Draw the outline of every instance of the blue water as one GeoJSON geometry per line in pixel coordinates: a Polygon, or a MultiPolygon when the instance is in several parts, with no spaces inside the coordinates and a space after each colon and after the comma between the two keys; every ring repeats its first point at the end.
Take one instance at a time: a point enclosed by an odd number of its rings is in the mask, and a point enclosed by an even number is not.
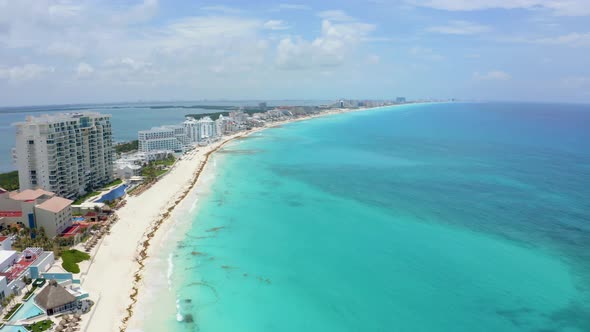
{"type": "MultiPolygon", "coordinates": [[[[0,165],[0,172],[10,171],[14,169],[11,158],[11,150],[15,145],[15,127],[11,125],[16,122],[25,121],[27,116],[38,116],[42,114],[65,112],[92,111],[104,113],[112,115],[112,122],[113,138],[115,142],[121,142],[137,139],[137,132],[156,126],[175,124],[182,122],[187,114],[211,113],[211,110],[204,109],[182,108],[187,106],[202,105],[220,105],[224,106],[257,105],[258,101],[236,101],[228,102],[196,101],[185,102],[128,103],[122,104],[76,105],[48,106],[35,106],[15,108],[0,108],[0,165]],[[173,106],[169,108],[152,108],[152,106],[173,106]]],[[[326,101],[270,101],[267,105],[318,105],[326,101]]]]}
{"type": "Polygon", "coordinates": [[[128,186],[127,184],[123,184],[113,189],[106,194],[105,194],[98,199],[97,202],[103,202],[107,200],[111,201],[118,198],[123,196],[125,193],[125,191],[128,186]]]}
{"type": "Polygon", "coordinates": [[[210,189],[200,196],[197,208],[186,225],[178,224],[178,240],[170,241],[170,250],[159,253],[163,258],[171,254],[171,287],[151,290],[153,301],[145,315],[145,331],[485,331],[590,331],[590,106],[547,104],[481,104],[415,105],[335,116],[291,124],[231,143],[214,156],[206,172],[214,172],[215,179],[210,189]]]}
{"type": "Polygon", "coordinates": [[[24,303],[24,304],[16,313],[11,319],[10,321],[12,322],[16,322],[20,320],[31,318],[44,314],[44,311],[35,305],[33,298],[32,296],[29,300],[24,303]]]}
{"type": "Polygon", "coordinates": [[[4,327],[0,328],[0,332],[25,332],[29,331],[23,326],[13,325],[5,325],[4,327]]]}

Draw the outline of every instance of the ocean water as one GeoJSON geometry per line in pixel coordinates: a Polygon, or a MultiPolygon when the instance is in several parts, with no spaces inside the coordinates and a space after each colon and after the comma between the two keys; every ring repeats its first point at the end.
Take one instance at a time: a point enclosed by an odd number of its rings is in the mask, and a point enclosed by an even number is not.
{"type": "Polygon", "coordinates": [[[549,104],[454,103],[404,106],[320,118],[270,129],[227,145],[221,152],[215,154],[205,173],[207,184],[192,195],[187,208],[151,264],[163,271],[150,276],[137,312],[144,331],[562,331],[590,332],[590,106],[549,104]]]}
{"type": "MultiPolygon", "coordinates": [[[[42,114],[50,114],[64,112],[79,112],[88,111],[112,114],[112,122],[113,138],[115,142],[123,142],[137,139],[137,131],[145,130],[155,126],[178,124],[182,122],[187,114],[194,114],[211,113],[211,110],[195,108],[185,108],[198,105],[235,106],[256,105],[258,101],[188,101],[183,102],[134,103],[114,104],[72,105],[50,106],[34,106],[11,108],[0,108],[0,172],[6,172],[15,169],[11,159],[11,150],[15,145],[15,128],[12,123],[25,121],[27,116],[38,116],[42,114]]],[[[267,105],[318,105],[327,101],[269,101],[267,105]]]]}

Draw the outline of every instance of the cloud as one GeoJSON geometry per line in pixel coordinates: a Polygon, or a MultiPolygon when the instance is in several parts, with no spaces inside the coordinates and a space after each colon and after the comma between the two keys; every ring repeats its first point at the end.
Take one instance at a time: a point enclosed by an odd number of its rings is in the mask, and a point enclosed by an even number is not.
{"type": "Polygon", "coordinates": [[[367,63],[372,65],[376,65],[379,64],[381,59],[380,56],[376,55],[369,55],[367,58],[367,63]]]}
{"type": "Polygon", "coordinates": [[[46,47],[42,52],[44,54],[56,56],[66,57],[73,58],[79,58],[84,55],[84,50],[80,47],[69,43],[63,42],[53,42],[46,47]]]}
{"type": "Polygon", "coordinates": [[[572,33],[564,35],[549,37],[539,38],[532,41],[537,44],[554,45],[563,45],[575,47],[585,47],[590,46],[590,33],[572,33]]]}
{"type": "Polygon", "coordinates": [[[416,58],[424,60],[435,61],[441,61],[445,59],[444,56],[441,55],[437,53],[433,50],[429,48],[419,47],[421,46],[415,46],[417,47],[412,47],[409,51],[410,54],[416,58]]]}
{"type": "Polygon", "coordinates": [[[223,14],[232,15],[240,13],[241,11],[240,9],[223,5],[210,5],[212,6],[207,6],[201,7],[201,11],[202,10],[210,12],[215,12],[223,14]]]}
{"type": "Polygon", "coordinates": [[[118,23],[128,24],[132,24],[141,23],[148,21],[154,17],[158,12],[159,8],[159,4],[158,0],[142,0],[144,1],[123,11],[114,16],[113,20],[118,23]]]}
{"type": "Polygon", "coordinates": [[[575,76],[571,77],[566,77],[561,79],[561,82],[564,87],[569,88],[576,88],[576,89],[585,87],[590,86],[590,77],[578,76],[575,76]]]}
{"type": "Polygon", "coordinates": [[[284,69],[300,69],[316,67],[331,67],[338,66],[344,63],[347,56],[356,49],[371,32],[375,29],[375,25],[358,22],[333,23],[328,20],[323,20],[322,25],[321,34],[313,40],[306,40],[299,38],[287,37],[281,40],[277,48],[277,54],[276,63],[279,68],[284,69]]]}
{"type": "Polygon", "coordinates": [[[329,10],[325,11],[322,11],[318,13],[319,17],[325,20],[336,21],[353,21],[354,19],[343,11],[341,10],[329,10]]]}
{"type": "Polygon", "coordinates": [[[264,23],[264,28],[270,30],[285,30],[289,28],[289,26],[284,21],[280,20],[270,20],[264,23]]]}
{"type": "Polygon", "coordinates": [[[485,73],[483,73],[475,72],[473,75],[474,79],[484,81],[493,81],[491,80],[500,81],[504,81],[509,80],[511,79],[511,75],[503,71],[499,70],[493,70],[485,73]]]}
{"type": "Polygon", "coordinates": [[[87,77],[91,75],[95,72],[95,69],[90,65],[84,62],[80,62],[82,63],[79,63],[76,69],[76,73],[77,77],[82,78],[87,77]]]}
{"type": "Polygon", "coordinates": [[[301,4],[294,4],[282,3],[284,4],[279,4],[277,7],[278,10],[311,10],[311,7],[301,4]]]}
{"type": "Polygon", "coordinates": [[[25,81],[37,79],[45,75],[46,74],[55,72],[55,68],[36,64],[25,64],[27,65],[8,67],[0,67],[0,79],[5,79],[11,81],[25,81]]]}
{"type": "Polygon", "coordinates": [[[492,9],[519,9],[536,10],[541,9],[548,10],[557,15],[566,16],[583,16],[590,15],[590,7],[587,0],[406,0],[412,5],[450,11],[472,11],[492,9]]]}
{"type": "Polygon", "coordinates": [[[427,29],[427,31],[437,33],[443,34],[458,35],[470,35],[483,33],[491,30],[489,26],[482,25],[475,23],[464,21],[450,21],[449,24],[441,26],[434,26],[427,29]]]}

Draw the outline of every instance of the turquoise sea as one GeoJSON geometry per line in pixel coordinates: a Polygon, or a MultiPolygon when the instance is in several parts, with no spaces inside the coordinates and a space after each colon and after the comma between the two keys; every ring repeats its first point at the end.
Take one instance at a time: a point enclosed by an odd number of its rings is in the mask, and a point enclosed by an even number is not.
{"type": "Polygon", "coordinates": [[[205,173],[211,179],[209,189],[204,189],[163,250],[153,258],[168,265],[169,287],[148,287],[149,303],[142,305],[143,330],[148,331],[485,331],[590,331],[590,105],[494,103],[450,103],[403,106],[334,116],[294,123],[262,132],[230,144],[214,156],[205,173]]]}

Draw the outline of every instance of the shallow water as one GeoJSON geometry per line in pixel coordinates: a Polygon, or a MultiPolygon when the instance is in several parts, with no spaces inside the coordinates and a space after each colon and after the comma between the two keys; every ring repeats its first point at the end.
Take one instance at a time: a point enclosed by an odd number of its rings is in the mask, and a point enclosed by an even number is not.
{"type": "Polygon", "coordinates": [[[169,284],[153,284],[142,308],[143,330],[202,331],[590,331],[590,219],[587,212],[590,206],[590,107],[577,105],[507,104],[439,104],[409,106],[336,116],[297,123],[256,134],[253,139],[234,141],[218,154],[206,171],[213,180],[210,189],[201,193],[199,202],[178,224],[177,232],[154,260],[170,269],[169,284]]]}

